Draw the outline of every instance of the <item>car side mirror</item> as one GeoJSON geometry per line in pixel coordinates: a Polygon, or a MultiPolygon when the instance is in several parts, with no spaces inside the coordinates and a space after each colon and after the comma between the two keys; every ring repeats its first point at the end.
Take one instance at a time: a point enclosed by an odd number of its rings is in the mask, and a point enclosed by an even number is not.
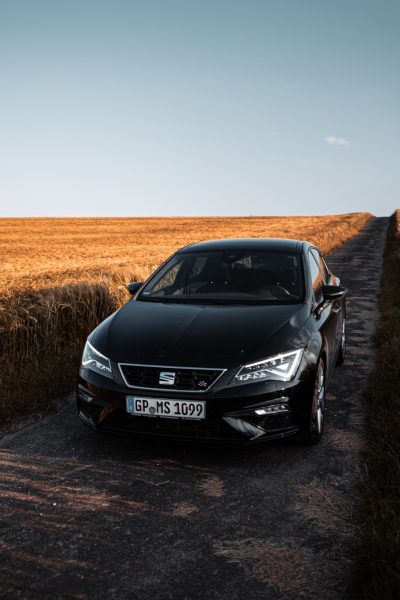
{"type": "Polygon", "coordinates": [[[323,299],[326,301],[336,300],[341,298],[347,293],[347,289],[341,286],[324,285],[322,288],[323,299]]]}
{"type": "Polygon", "coordinates": [[[133,296],[139,289],[143,284],[143,282],[132,282],[127,284],[127,288],[131,295],[133,296]]]}

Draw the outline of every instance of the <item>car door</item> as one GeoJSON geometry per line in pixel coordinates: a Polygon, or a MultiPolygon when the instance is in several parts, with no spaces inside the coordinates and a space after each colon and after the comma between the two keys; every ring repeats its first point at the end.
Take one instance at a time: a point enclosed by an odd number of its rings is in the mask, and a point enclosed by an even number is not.
{"type": "MultiPolygon", "coordinates": [[[[326,284],[331,285],[340,285],[340,280],[331,273],[324,258],[317,248],[312,248],[311,252],[317,263],[319,267],[326,284]]],[[[332,311],[337,317],[335,320],[336,330],[336,345],[335,350],[338,349],[341,342],[342,330],[342,322],[343,314],[342,310],[343,306],[343,299],[342,298],[332,301],[332,311]]]]}
{"type": "Polygon", "coordinates": [[[333,312],[332,302],[324,303],[323,300],[322,287],[327,284],[326,275],[321,269],[312,249],[308,250],[308,263],[311,279],[313,291],[313,314],[318,329],[324,339],[327,359],[326,374],[328,379],[333,370],[335,364],[337,343],[337,314],[333,312]]]}

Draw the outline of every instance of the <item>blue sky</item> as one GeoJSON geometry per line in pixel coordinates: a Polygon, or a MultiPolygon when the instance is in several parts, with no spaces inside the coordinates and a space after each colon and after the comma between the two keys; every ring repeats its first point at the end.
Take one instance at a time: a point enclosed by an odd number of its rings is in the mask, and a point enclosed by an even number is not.
{"type": "Polygon", "coordinates": [[[400,77],[400,2],[388,0],[230,0],[149,0],[143,1],[33,0],[0,0],[0,216],[290,215],[299,214],[327,214],[365,210],[384,216],[400,206],[400,77]]]}

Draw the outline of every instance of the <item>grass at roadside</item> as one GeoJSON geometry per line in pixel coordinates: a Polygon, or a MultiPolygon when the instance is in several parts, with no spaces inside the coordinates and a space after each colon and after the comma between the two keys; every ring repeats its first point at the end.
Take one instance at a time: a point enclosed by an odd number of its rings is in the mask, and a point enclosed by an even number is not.
{"type": "Polygon", "coordinates": [[[307,239],[319,245],[324,252],[330,252],[355,234],[372,216],[368,213],[355,213],[345,215],[308,217],[273,217],[122,219],[0,219],[0,423],[8,422],[28,413],[50,409],[54,398],[67,393],[74,387],[84,340],[89,332],[104,318],[118,308],[127,297],[125,285],[128,281],[143,280],[154,267],[180,246],[204,239],[231,237],[283,237],[307,239]]]}
{"type": "Polygon", "coordinates": [[[377,349],[376,354],[376,365],[369,379],[365,395],[366,411],[366,444],[364,454],[365,472],[361,492],[361,517],[362,521],[360,545],[356,549],[359,559],[359,570],[363,577],[358,596],[366,600],[387,600],[400,598],[400,209],[391,217],[385,253],[380,302],[380,318],[376,332],[377,349]]]}

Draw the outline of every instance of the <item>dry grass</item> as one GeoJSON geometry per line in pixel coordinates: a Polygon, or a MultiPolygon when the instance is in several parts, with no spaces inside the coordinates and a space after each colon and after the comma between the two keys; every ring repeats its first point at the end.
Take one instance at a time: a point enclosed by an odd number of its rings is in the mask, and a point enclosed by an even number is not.
{"type": "Polygon", "coordinates": [[[250,579],[255,579],[271,586],[270,598],[292,598],[308,600],[338,600],[343,597],[337,589],[337,581],[340,576],[340,565],[326,556],[303,547],[297,538],[287,538],[284,544],[274,542],[267,539],[248,538],[237,540],[222,540],[214,544],[214,551],[216,555],[242,568],[246,576],[250,579]],[[331,580],[335,585],[328,585],[331,580]]]}
{"type": "Polygon", "coordinates": [[[73,389],[84,339],[94,326],[112,312],[127,298],[125,284],[129,281],[144,280],[153,269],[179,247],[200,240],[231,237],[282,237],[306,239],[315,243],[328,253],[352,236],[372,217],[369,213],[354,213],[345,215],[317,217],[164,218],[60,219],[0,219],[0,418],[3,423],[25,413],[50,408],[53,399],[73,389]]]}
{"type": "Polygon", "coordinates": [[[398,209],[391,219],[385,253],[380,302],[381,315],[376,332],[377,351],[375,368],[370,377],[365,395],[366,413],[366,441],[364,455],[365,472],[361,492],[362,503],[361,507],[362,535],[354,551],[358,559],[361,582],[358,597],[368,600],[379,598],[386,600],[400,598],[400,398],[400,213],[398,209]]]}
{"type": "Polygon", "coordinates": [[[314,524],[320,534],[333,532],[340,533],[341,539],[354,535],[353,518],[353,507],[352,500],[346,497],[344,493],[334,485],[334,482],[315,479],[311,482],[299,487],[297,491],[299,499],[295,506],[295,511],[303,517],[308,522],[314,524]]]}

